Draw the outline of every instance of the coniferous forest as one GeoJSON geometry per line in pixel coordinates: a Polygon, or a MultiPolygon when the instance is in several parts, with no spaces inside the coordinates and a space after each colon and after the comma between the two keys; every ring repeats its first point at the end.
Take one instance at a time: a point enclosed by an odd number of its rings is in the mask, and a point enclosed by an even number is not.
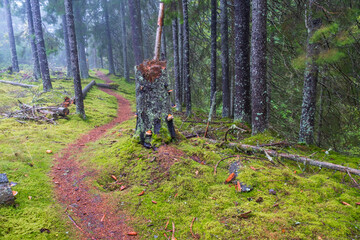
{"type": "Polygon", "coordinates": [[[360,239],[360,1],[353,0],[98,0],[0,0],[0,79],[0,239],[360,239]]]}

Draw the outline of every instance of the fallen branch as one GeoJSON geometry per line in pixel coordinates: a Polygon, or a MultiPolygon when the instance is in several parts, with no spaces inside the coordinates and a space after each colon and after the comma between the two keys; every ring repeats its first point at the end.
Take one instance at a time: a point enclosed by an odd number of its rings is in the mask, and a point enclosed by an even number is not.
{"type": "Polygon", "coordinates": [[[172,224],[172,236],[171,240],[176,240],[175,235],[175,225],[173,221],[172,224]]]}
{"type": "Polygon", "coordinates": [[[94,80],[90,82],[82,91],[83,98],[85,99],[85,98],[87,94],[94,85],[96,85],[96,83],[94,80]]]}
{"type": "Polygon", "coordinates": [[[220,162],[222,162],[222,161],[230,158],[239,157],[238,155],[232,155],[234,156],[230,156],[222,159],[217,162],[214,168],[214,174],[215,176],[217,172],[217,168],[220,162]]]}
{"type": "Polygon", "coordinates": [[[278,146],[282,146],[286,147],[289,146],[294,145],[294,144],[284,141],[280,142],[279,142],[267,144],[263,144],[259,145],[259,147],[263,147],[278,146]]]}
{"type": "Polygon", "coordinates": [[[196,218],[194,217],[191,223],[190,227],[190,231],[194,239],[200,239],[200,236],[198,234],[194,234],[192,230],[193,224],[196,218]]]}
{"type": "Polygon", "coordinates": [[[9,84],[22,87],[27,88],[32,88],[37,86],[35,85],[31,85],[18,83],[16,82],[6,81],[0,80],[0,84],[1,83],[9,84]]]}
{"type": "MultiPolygon", "coordinates": [[[[273,157],[279,157],[290,160],[302,163],[306,165],[307,164],[314,166],[316,166],[322,168],[326,168],[343,172],[348,172],[360,176],[360,170],[352,168],[350,168],[335,164],[331,163],[318,161],[305,157],[303,157],[298,155],[283,153],[278,153],[277,151],[271,150],[266,150],[269,155],[273,157]]],[[[264,148],[260,147],[243,144],[233,143],[223,143],[226,145],[230,147],[236,147],[246,151],[258,152],[260,153],[264,152],[264,148]]],[[[206,140],[209,141],[213,143],[218,143],[218,141],[210,139],[206,140]]]]}
{"type": "Polygon", "coordinates": [[[241,133],[247,132],[247,130],[240,128],[234,125],[228,129],[225,134],[224,141],[227,141],[227,136],[229,132],[237,130],[241,131],[241,133]]]}
{"type": "Polygon", "coordinates": [[[347,173],[350,178],[355,184],[356,187],[360,189],[360,186],[357,182],[351,175],[349,171],[347,169],[347,173]]]}
{"type": "Polygon", "coordinates": [[[115,89],[118,89],[119,85],[117,84],[110,84],[96,83],[96,86],[102,88],[113,89],[117,90],[115,89]]]}

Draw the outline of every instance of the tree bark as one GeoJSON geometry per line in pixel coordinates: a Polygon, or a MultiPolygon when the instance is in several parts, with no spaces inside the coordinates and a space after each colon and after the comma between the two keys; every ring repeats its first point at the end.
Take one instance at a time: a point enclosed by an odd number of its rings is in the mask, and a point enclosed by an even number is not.
{"type": "Polygon", "coordinates": [[[235,0],[235,83],[234,106],[234,120],[244,122],[251,123],[251,113],[250,74],[250,6],[250,0],[235,0]]]}
{"type": "Polygon", "coordinates": [[[19,68],[17,55],[16,46],[13,28],[11,12],[11,8],[10,5],[9,0],[4,0],[4,6],[6,14],[7,24],[9,38],[11,53],[12,59],[12,63],[13,71],[15,72],[19,72],[19,68]]]}
{"type": "Polygon", "coordinates": [[[93,86],[97,85],[94,79],[93,81],[92,81],[82,89],[82,95],[85,100],[87,94],[91,89],[93,86]]]}
{"type": "Polygon", "coordinates": [[[136,79],[136,86],[137,120],[136,133],[140,138],[140,142],[146,147],[151,147],[151,140],[152,134],[160,134],[161,122],[166,121],[171,138],[175,138],[175,133],[172,118],[171,112],[169,88],[166,71],[166,62],[161,62],[153,60],[152,61],[143,63],[136,67],[136,71],[135,75],[136,79]]]}
{"type": "Polygon", "coordinates": [[[162,36],[161,47],[161,60],[164,61],[167,59],[166,41],[165,26],[163,26],[163,32],[161,36],[162,36]]]}
{"type": "Polygon", "coordinates": [[[300,123],[299,142],[308,144],[312,144],[314,140],[315,113],[316,107],[316,100],[318,76],[318,67],[315,61],[316,56],[318,53],[319,44],[311,42],[311,38],[315,32],[321,25],[321,19],[315,17],[317,14],[315,2],[314,0],[307,0],[307,11],[305,17],[308,34],[306,54],[306,67],[304,75],[303,101],[302,106],[302,113],[300,123]]]}
{"type": "MultiPolygon", "coordinates": [[[[211,0],[211,52],[211,71],[210,75],[211,79],[211,85],[210,102],[210,106],[214,106],[214,109],[216,109],[216,103],[211,102],[214,100],[216,102],[216,98],[214,98],[217,88],[216,84],[217,70],[217,52],[216,48],[217,38],[217,0],[211,0]]],[[[216,115],[216,111],[213,111],[214,115],[215,117],[216,115]]]]}
{"type": "Polygon", "coordinates": [[[141,64],[144,59],[143,47],[142,30],[141,15],[141,11],[140,7],[139,0],[128,0],[129,6],[129,12],[132,30],[132,36],[133,48],[135,63],[137,65],[141,64]]]}
{"type": "Polygon", "coordinates": [[[79,63],[77,49],[77,45],[75,29],[74,17],[73,13],[72,0],[64,0],[65,9],[69,38],[69,43],[71,56],[72,70],[74,81],[75,98],[76,106],[76,112],[84,119],[86,118],[84,106],[82,88],[81,83],[79,63]]]}
{"type": "Polygon", "coordinates": [[[106,27],[106,32],[108,44],[108,55],[109,73],[111,74],[115,74],[114,60],[113,57],[112,42],[111,33],[109,19],[108,7],[107,0],[102,0],[103,2],[104,15],[106,27]]]}
{"type": "Polygon", "coordinates": [[[122,52],[123,56],[124,72],[124,77],[128,83],[130,81],[129,78],[129,71],[127,55],[127,37],[125,21],[125,13],[124,2],[121,2],[120,5],[120,14],[121,20],[122,38],[122,52]]]}
{"type": "Polygon", "coordinates": [[[70,51],[69,40],[66,22],[66,17],[65,13],[62,17],[63,32],[64,36],[64,42],[66,55],[67,71],[67,76],[68,78],[71,77],[71,62],[70,51]]]}
{"type": "Polygon", "coordinates": [[[158,19],[158,25],[156,35],[155,47],[154,52],[154,60],[159,61],[160,57],[161,42],[162,36],[164,13],[164,3],[160,3],[158,19]]]}
{"type": "Polygon", "coordinates": [[[0,80],[0,83],[10,84],[11,85],[18,86],[26,88],[29,88],[36,87],[36,85],[31,85],[18,83],[16,82],[6,81],[0,80]]]}
{"type": "Polygon", "coordinates": [[[220,0],[221,18],[221,52],[222,74],[222,94],[223,104],[222,117],[230,117],[230,90],[229,67],[229,56],[228,33],[228,21],[227,4],[227,0],[220,0]]]}
{"type": "Polygon", "coordinates": [[[189,116],[191,115],[191,91],[190,70],[190,51],[189,32],[188,11],[188,0],[183,0],[183,6],[184,26],[184,79],[186,95],[185,101],[186,99],[186,115],[189,116]]]}
{"type": "Polygon", "coordinates": [[[85,11],[85,6],[81,6],[87,3],[82,0],[80,1],[74,1],[73,11],[75,23],[76,36],[77,36],[78,59],[80,70],[80,72],[81,78],[86,79],[84,78],[89,78],[89,74],[88,71],[89,71],[86,58],[85,42],[86,26],[84,23],[84,18],[83,20],[84,13],[81,11],[85,11]]]}
{"type": "Polygon", "coordinates": [[[266,111],[267,109],[266,75],[267,71],[266,53],[267,35],[267,28],[266,24],[267,18],[267,0],[252,0],[252,23],[251,46],[251,81],[252,115],[252,135],[263,132],[268,128],[267,115],[266,111]]]}
{"type": "Polygon", "coordinates": [[[35,40],[35,33],[33,21],[33,17],[30,0],[26,0],[26,6],[27,18],[29,33],[29,39],[31,47],[32,52],[33,64],[34,65],[33,69],[34,73],[34,78],[37,80],[42,77],[41,76],[40,66],[37,48],[35,40]]]}
{"type": "Polygon", "coordinates": [[[180,89],[181,100],[181,104],[184,104],[185,102],[185,92],[184,73],[184,39],[183,34],[184,30],[183,17],[183,13],[182,0],[178,0],[178,7],[179,17],[178,21],[179,31],[179,70],[180,84],[179,91],[180,89]]]}
{"type": "Polygon", "coordinates": [[[31,2],[32,11],[33,15],[33,21],[34,25],[37,48],[39,59],[43,85],[43,89],[45,92],[50,91],[51,88],[52,90],[52,85],[50,77],[48,62],[46,52],[45,42],[43,36],[42,24],[39,0],[30,0],[31,2]]]}
{"type": "Polygon", "coordinates": [[[178,32],[178,19],[174,18],[172,21],[173,44],[174,56],[174,69],[175,89],[175,102],[177,111],[182,111],[181,91],[181,84],[179,72],[179,51],[178,32]]]}

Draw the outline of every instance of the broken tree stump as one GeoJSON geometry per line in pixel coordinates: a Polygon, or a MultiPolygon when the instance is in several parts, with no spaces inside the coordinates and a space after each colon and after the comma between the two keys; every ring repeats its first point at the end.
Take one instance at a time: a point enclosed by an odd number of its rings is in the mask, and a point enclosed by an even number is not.
{"type": "Polygon", "coordinates": [[[140,142],[146,147],[151,147],[151,144],[153,133],[159,135],[162,127],[162,122],[166,122],[168,132],[167,133],[170,138],[175,138],[175,132],[173,122],[173,116],[171,111],[170,100],[171,89],[169,87],[166,71],[166,62],[162,61],[152,60],[150,61],[145,61],[135,68],[136,75],[136,92],[137,114],[136,134],[140,137],[140,142]]]}
{"type": "Polygon", "coordinates": [[[0,173],[0,205],[12,205],[16,202],[14,202],[14,198],[9,182],[6,174],[2,173],[1,175],[0,173]]]}

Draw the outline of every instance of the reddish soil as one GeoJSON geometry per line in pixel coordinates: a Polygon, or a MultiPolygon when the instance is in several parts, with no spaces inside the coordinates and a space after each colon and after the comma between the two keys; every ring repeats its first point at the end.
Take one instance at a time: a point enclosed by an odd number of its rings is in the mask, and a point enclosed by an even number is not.
{"type": "MultiPolygon", "coordinates": [[[[78,239],[136,239],[136,237],[131,237],[126,234],[132,230],[126,223],[128,217],[125,213],[118,210],[117,205],[120,199],[115,199],[109,194],[102,192],[95,188],[92,184],[97,175],[97,170],[86,168],[86,164],[83,164],[77,160],[81,153],[87,150],[86,143],[97,141],[110,129],[120,123],[129,119],[132,115],[129,102],[124,98],[109,89],[100,89],[103,91],[116,97],[119,105],[116,118],[108,124],[98,127],[83,135],[75,142],[69,145],[59,153],[55,155],[54,165],[51,172],[55,186],[55,191],[57,199],[64,207],[64,214],[68,216],[69,221],[74,227],[78,239]]],[[[108,83],[112,82],[108,77],[100,72],[96,75],[108,83]]]]}

